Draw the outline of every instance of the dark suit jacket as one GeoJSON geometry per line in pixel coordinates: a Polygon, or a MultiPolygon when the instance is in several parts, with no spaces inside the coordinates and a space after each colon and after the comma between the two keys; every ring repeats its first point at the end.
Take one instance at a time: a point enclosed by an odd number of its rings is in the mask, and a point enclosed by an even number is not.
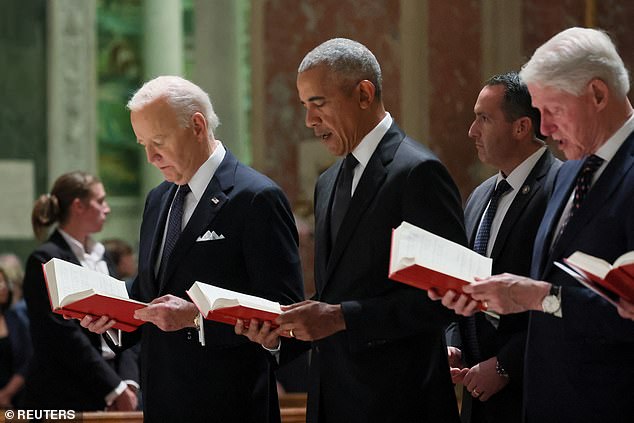
{"type": "Polygon", "coordinates": [[[316,246],[315,261],[316,299],[331,304],[341,304],[347,329],[313,343],[309,388],[308,422],[455,422],[459,420],[454,392],[450,380],[443,330],[454,315],[439,303],[430,300],[425,292],[387,279],[392,229],[406,221],[464,245],[466,241],[459,195],[455,185],[445,168],[430,151],[404,134],[394,123],[381,141],[371,158],[359,182],[335,243],[329,255],[329,211],[336,179],[341,165],[340,160],[320,176],[315,191],[316,246]]]}
{"type": "Polygon", "coordinates": [[[76,264],[80,264],[69,246],[58,231],[54,231],[47,242],[38,247],[27,260],[23,289],[28,311],[34,353],[26,383],[26,408],[39,409],[102,410],[105,406],[104,398],[124,379],[139,381],[137,358],[133,353],[118,355],[114,363],[108,363],[101,354],[101,336],[85,330],[74,320],[66,320],[60,315],[52,312],[41,265],[52,258],[58,258],[76,264]],[[116,367],[121,367],[121,374],[117,374],[116,367]]]}
{"type": "MultiPolygon", "coordinates": [[[[483,313],[476,314],[477,331],[482,360],[495,356],[510,376],[509,385],[485,402],[474,400],[470,394],[464,391],[461,414],[462,422],[520,423],[522,416],[522,392],[524,353],[528,321],[528,312],[501,316],[497,330],[486,318],[483,313]]],[[[505,215],[494,243],[491,254],[493,261],[492,275],[506,272],[528,276],[530,272],[531,257],[536,233],[547,205],[561,162],[546,150],[530,172],[505,215]]],[[[467,201],[465,209],[465,223],[470,247],[473,248],[479,224],[495,186],[497,177],[494,175],[475,189],[467,201]]],[[[463,344],[462,349],[467,366],[478,364],[470,357],[471,351],[463,344]]],[[[461,319],[460,330],[465,330],[461,319]]]]}
{"type": "Polygon", "coordinates": [[[582,422],[632,422],[634,412],[634,322],[619,317],[615,308],[554,266],[553,262],[562,260],[578,250],[613,262],[619,255],[634,249],[634,136],[631,133],[589,192],[581,207],[569,221],[564,232],[550,254],[551,241],[563,209],[573,189],[582,161],[567,162],[561,168],[552,197],[537,235],[532,264],[532,277],[562,286],[562,318],[539,312],[532,312],[530,318],[525,369],[525,407],[527,423],[582,422]]]}
{"type": "MultiPolygon", "coordinates": [[[[141,227],[139,253],[139,274],[133,286],[134,298],[147,302],[168,293],[188,300],[185,292],[196,281],[202,282],[288,304],[303,300],[303,290],[297,232],[289,204],[281,189],[267,178],[241,163],[227,150],[226,156],[215,173],[197,207],[180,237],[167,264],[164,282],[160,287],[153,271],[161,244],[168,211],[177,187],[165,181],[148,194],[141,227]],[[223,235],[225,239],[200,242],[195,241],[208,230],[223,235]]],[[[182,421],[193,422],[275,422],[280,420],[271,354],[245,337],[236,335],[231,325],[204,321],[206,346],[200,346],[196,331],[190,328],[165,333],[152,324],[146,324],[134,333],[141,332],[142,387],[144,394],[144,416],[146,422],[182,421]]],[[[135,339],[125,339],[127,345],[135,339]]]]}

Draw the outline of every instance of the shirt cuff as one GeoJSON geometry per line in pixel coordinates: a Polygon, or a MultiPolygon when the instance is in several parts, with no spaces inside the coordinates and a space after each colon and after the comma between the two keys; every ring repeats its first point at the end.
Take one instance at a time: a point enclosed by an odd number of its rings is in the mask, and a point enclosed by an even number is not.
{"type": "Polygon", "coordinates": [[[263,348],[273,355],[274,359],[275,358],[277,363],[279,364],[280,358],[281,342],[281,338],[280,340],[279,338],[277,347],[270,349],[262,345],[263,348]]]}
{"type": "Polygon", "coordinates": [[[141,388],[140,387],[139,383],[133,380],[131,380],[127,379],[129,380],[124,380],[124,382],[128,387],[132,387],[133,388],[137,391],[141,388]]]}
{"type": "Polygon", "coordinates": [[[105,401],[107,406],[111,406],[114,401],[117,398],[127,389],[127,384],[125,381],[121,381],[118,386],[105,397],[105,401]]]}

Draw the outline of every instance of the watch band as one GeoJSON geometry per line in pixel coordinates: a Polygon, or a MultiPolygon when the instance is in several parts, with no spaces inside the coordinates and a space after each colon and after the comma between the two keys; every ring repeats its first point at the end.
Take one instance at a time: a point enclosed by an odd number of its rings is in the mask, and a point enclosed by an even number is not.
{"type": "Polygon", "coordinates": [[[499,360],[496,359],[496,373],[500,376],[508,378],[509,376],[509,374],[508,373],[500,363],[499,360]]]}
{"type": "Polygon", "coordinates": [[[561,286],[557,285],[551,285],[549,293],[549,295],[553,295],[558,297],[560,300],[561,296],[560,294],[561,292],[561,286]]]}

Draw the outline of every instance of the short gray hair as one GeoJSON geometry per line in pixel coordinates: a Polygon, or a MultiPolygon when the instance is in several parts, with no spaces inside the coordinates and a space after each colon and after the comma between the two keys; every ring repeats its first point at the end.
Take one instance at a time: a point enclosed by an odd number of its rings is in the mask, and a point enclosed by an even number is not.
{"type": "Polygon", "coordinates": [[[149,104],[159,99],[165,99],[166,101],[176,114],[179,125],[183,128],[188,128],[191,122],[191,118],[195,112],[199,112],[204,115],[212,131],[216,129],[220,123],[218,118],[214,111],[208,94],[195,84],[185,79],[178,76],[159,76],[145,83],[132,97],[127,104],[127,108],[131,111],[137,111],[149,104]]]}
{"type": "Polygon", "coordinates": [[[613,93],[623,99],[628,94],[630,87],[629,74],[611,39],[604,31],[586,28],[574,27],[563,31],[553,37],[537,49],[531,58],[523,67],[520,73],[520,78],[527,84],[543,85],[559,89],[576,96],[580,95],[587,84],[592,79],[597,78],[605,82],[613,93]]]}
{"type": "Polygon", "coordinates": [[[305,56],[298,69],[298,74],[320,65],[326,66],[347,83],[351,85],[366,79],[373,83],[376,89],[375,95],[378,100],[381,100],[382,86],[382,76],[380,66],[375,56],[367,47],[360,43],[349,39],[341,38],[336,38],[327,41],[316,47],[305,56]]]}

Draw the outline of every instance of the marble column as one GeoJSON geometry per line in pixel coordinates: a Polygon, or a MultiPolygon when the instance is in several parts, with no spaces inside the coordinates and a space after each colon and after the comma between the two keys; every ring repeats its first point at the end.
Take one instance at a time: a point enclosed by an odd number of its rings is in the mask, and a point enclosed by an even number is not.
{"type": "MultiPolygon", "coordinates": [[[[183,75],[184,54],[183,50],[183,9],[181,0],[145,0],[143,4],[143,23],[144,27],[143,46],[144,79],[148,80],[160,75],[183,75]]],[[[156,168],[147,162],[144,150],[142,151],[142,167],[141,194],[142,198],[151,189],[163,181],[163,176],[156,168]]]]}
{"type": "Polygon", "coordinates": [[[250,2],[246,0],[196,0],[194,4],[195,10],[195,62],[193,70],[193,80],[210,95],[214,109],[222,124],[213,134],[219,139],[241,160],[247,164],[251,163],[251,144],[249,124],[251,82],[250,77],[251,71],[249,61],[249,25],[250,2]]]}
{"type": "Polygon", "coordinates": [[[48,10],[48,170],[49,187],[60,174],[73,170],[79,169],[97,174],[96,103],[96,33],[95,29],[96,3],[91,1],[77,0],[49,0],[47,4],[48,10]]]}

